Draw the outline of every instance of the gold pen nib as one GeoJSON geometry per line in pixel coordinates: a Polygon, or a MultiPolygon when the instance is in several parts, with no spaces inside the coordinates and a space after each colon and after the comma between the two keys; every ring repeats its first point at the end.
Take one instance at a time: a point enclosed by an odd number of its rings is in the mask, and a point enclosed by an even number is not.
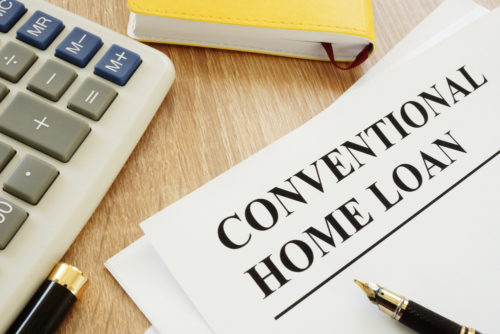
{"type": "Polygon", "coordinates": [[[381,287],[374,283],[371,283],[360,281],[356,279],[354,281],[365,293],[369,299],[372,303],[376,304],[376,296],[377,292],[381,287]]]}

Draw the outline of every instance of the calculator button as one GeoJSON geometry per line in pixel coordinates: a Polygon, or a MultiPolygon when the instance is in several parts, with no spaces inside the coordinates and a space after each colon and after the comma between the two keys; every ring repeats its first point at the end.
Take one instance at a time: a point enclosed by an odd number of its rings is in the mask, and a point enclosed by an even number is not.
{"type": "Polygon", "coordinates": [[[26,220],[28,216],[26,211],[7,200],[0,198],[0,250],[5,249],[8,244],[13,237],[26,220]]]}
{"type": "Polygon", "coordinates": [[[58,175],[59,174],[56,168],[42,160],[30,155],[26,155],[12,173],[4,182],[3,189],[7,192],[31,204],[36,205],[40,200],[58,175]]]}
{"type": "Polygon", "coordinates": [[[1,83],[0,84],[0,102],[4,99],[7,94],[8,94],[9,90],[5,84],[1,83]]]}
{"type": "Polygon", "coordinates": [[[0,172],[2,171],[15,154],[16,153],[14,149],[10,146],[2,142],[0,142],[0,172]]]}
{"type": "Polygon", "coordinates": [[[20,79],[26,72],[36,60],[38,58],[34,52],[23,46],[10,41],[6,43],[0,51],[0,77],[14,83],[20,80],[20,79]]]}
{"type": "Polygon", "coordinates": [[[0,0],[0,31],[5,33],[9,31],[21,17],[25,14],[26,10],[25,5],[15,0],[10,0],[8,1],[4,0],[0,0]]]}
{"type": "Polygon", "coordinates": [[[37,10],[24,24],[17,32],[17,39],[25,42],[41,50],[45,50],[64,28],[62,21],[41,11],[37,10]]]}
{"type": "Polygon", "coordinates": [[[58,57],[82,68],[86,66],[90,60],[100,48],[103,44],[101,38],[86,31],[76,26],[56,49],[55,54],[58,57]]]}
{"type": "Polygon", "coordinates": [[[27,88],[32,91],[52,101],[58,101],[63,94],[75,79],[77,76],[76,72],[70,68],[52,60],[48,60],[38,71],[29,82],[27,88]]]}
{"type": "Polygon", "coordinates": [[[0,132],[5,134],[49,155],[50,156],[63,162],[67,162],[71,157],[86,137],[90,131],[89,125],[85,122],[75,117],[68,113],[55,108],[41,100],[23,93],[18,93],[7,107],[0,114],[0,132]]]}
{"type": "Polygon", "coordinates": [[[117,95],[116,90],[109,86],[97,80],[91,78],[87,78],[82,85],[69,100],[68,107],[70,109],[94,120],[99,120],[104,113],[106,111],[117,95]]]}
{"type": "Polygon", "coordinates": [[[119,85],[124,86],[141,63],[142,61],[139,55],[115,44],[114,43],[106,53],[95,66],[94,73],[99,76],[119,85]]]}

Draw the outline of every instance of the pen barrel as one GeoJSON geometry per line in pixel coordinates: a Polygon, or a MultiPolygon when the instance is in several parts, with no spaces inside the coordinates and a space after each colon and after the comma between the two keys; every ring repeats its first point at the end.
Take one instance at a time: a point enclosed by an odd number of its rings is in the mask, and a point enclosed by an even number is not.
{"type": "Polygon", "coordinates": [[[410,328],[419,333],[432,334],[470,334],[468,333],[481,334],[478,332],[464,327],[410,300],[407,306],[399,321],[400,322],[410,328]]]}
{"type": "Polygon", "coordinates": [[[25,307],[21,313],[5,334],[29,334],[33,333],[42,334],[46,334],[55,332],[67,312],[76,301],[75,295],[65,287],[51,280],[45,280],[38,290],[25,307]]]}

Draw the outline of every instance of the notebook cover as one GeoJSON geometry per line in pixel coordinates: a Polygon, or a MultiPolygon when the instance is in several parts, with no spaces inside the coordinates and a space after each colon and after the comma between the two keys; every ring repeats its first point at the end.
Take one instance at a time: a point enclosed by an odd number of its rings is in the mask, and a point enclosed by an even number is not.
{"type": "Polygon", "coordinates": [[[301,30],[353,35],[367,38],[374,43],[375,38],[371,0],[259,0],[243,1],[221,0],[128,0],[128,5],[131,11],[138,14],[207,22],[267,28],[301,30]]]}

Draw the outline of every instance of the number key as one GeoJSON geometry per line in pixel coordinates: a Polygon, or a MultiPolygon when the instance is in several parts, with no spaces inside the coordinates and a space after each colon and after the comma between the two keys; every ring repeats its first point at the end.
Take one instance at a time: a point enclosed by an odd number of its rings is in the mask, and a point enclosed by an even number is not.
{"type": "Polygon", "coordinates": [[[5,249],[8,244],[13,237],[26,220],[28,216],[27,212],[10,202],[0,197],[0,250],[5,249]]]}
{"type": "Polygon", "coordinates": [[[16,152],[12,147],[2,142],[0,142],[0,172],[2,171],[4,167],[5,167],[15,154],[16,152]]]}

